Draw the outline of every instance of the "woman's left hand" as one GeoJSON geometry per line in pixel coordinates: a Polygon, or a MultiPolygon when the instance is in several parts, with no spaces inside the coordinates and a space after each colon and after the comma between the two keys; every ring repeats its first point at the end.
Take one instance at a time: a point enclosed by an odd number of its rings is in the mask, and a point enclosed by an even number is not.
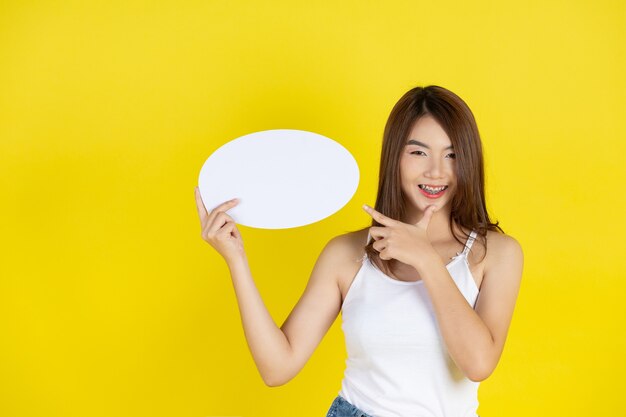
{"type": "Polygon", "coordinates": [[[405,264],[410,265],[418,269],[423,263],[428,261],[432,255],[436,253],[427,236],[427,231],[428,225],[436,208],[435,204],[427,207],[422,218],[415,224],[408,224],[388,217],[368,206],[364,204],[363,209],[375,220],[384,226],[380,227],[370,227],[370,233],[376,241],[373,246],[379,253],[380,258],[384,260],[395,259],[405,264]]]}

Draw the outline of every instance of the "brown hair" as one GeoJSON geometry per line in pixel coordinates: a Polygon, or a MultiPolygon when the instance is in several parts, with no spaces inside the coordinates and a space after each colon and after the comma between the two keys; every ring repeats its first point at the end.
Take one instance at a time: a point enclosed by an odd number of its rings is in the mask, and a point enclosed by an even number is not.
{"type": "MultiPolygon", "coordinates": [[[[374,209],[386,216],[398,220],[404,218],[406,203],[402,192],[400,173],[400,159],[411,129],[419,118],[428,115],[434,118],[442,127],[450,139],[456,155],[455,171],[457,179],[457,189],[451,201],[450,230],[453,236],[461,245],[465,244],[456,235],[453,228],[453,223],[477,232],[477,240],[486,248],[487,244],[486,235],[488,230],[504,233],[497,222],[492,224],[486,208],[484,186],[484,166],[481,140],[474,116],[467,104],[454,93],[440,86],[431,85],[424,87],[415,87],[404,94],[392,109],[386,124],[383,137],[380,166],[378,191],[374,209]]],[[[387,273],[390,269],[389,261],[380,259],[378,252],[372,247],[373,240],[365,246],[366,256],[387,273]]],[[[383,226],[372,218],[372,226],[383,226]]],[[[466,240],[470,235],[465,235],[466,240]]]]}

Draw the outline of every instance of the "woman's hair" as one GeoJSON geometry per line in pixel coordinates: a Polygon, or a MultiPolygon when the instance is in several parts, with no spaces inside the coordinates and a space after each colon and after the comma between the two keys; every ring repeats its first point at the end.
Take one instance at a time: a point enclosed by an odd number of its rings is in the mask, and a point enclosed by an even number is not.
{"type": "MultiPolygon", "coordinates": [[[[450,222],[451,233],[460,244],[464,244],[454,232],[453,223],[477,232],[477,240],[486,248],[486,235],[488,230],[504,232],[499,226],[499,222],[492,223],[486,208],[484,186],[484,167],[481,140],[474,116],[467,104],[454,93],[440,86],[431,85],[424,87],[416,87],[406,92],[394,106],[387,121],[384,131],[380,164],[378,192],[374,209],[386,216],[398,220],[404,217],[406,205],[401,186],[400,161],[408,136],[417,120],[427,115],[432,117],[439,123],[450,139],[456,155],[455,171],[457,179],[457,188],[451,201],[450,222]]],[[[387,272],[390,270],[388,260],[381,260],[371,241],[365,248],[366,254],[375,264],[387,272]]],[[[372,226],[383,226],[372,218],[372,226]]],[[[466,240],[470,235],[463,233],[466,240]]]]}

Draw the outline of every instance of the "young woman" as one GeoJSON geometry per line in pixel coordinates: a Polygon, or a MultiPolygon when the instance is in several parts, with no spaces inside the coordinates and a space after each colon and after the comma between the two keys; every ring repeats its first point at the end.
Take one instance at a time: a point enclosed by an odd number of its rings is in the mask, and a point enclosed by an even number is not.
{"type": "Polygon", "coordinates": [[[282,326],[277,327],[267,310],[255,286],[247,261],[241,236],[234,221],[226,213],[237,201],[226,202],[207,213],[196,187],[196,200],[202,227],[202,237],[224,257],[230,270],[248,345],[263,380],[269,387],[285,384],[301,370],[341,311],[348,355],[341,389],[328,410],[328,417],[356,416],[387,417],[425,416],[452,417],[476,416],[478,384],[493,372],[502,353],[520,286],[524,255],[518,242],[490,220],[485,203],[483,162],[481,140],[472,112],[463,100],[447,89],[432,85],[413,88],[402,96],[392,110],[384,130],[378,191],[375,208],[363,207],[372,218],[371,227],[340,235],[330,240],[321,252],[302,296],[282,326]]]}

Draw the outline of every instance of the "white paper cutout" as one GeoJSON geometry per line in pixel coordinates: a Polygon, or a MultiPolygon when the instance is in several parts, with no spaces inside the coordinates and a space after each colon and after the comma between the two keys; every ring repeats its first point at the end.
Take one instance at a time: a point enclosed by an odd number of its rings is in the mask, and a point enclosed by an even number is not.
{"type": "Polygon", "coordinates": [[[247,134],[226,143],[209,156],[201,169],[198,182],[201,196],[208,212],[231,198],[240,198],[240,203],[226,212],[238,224],[263,229],[285,229],[307,225],[321,220],[340,210],[355,194],[359,181],[359,170],[355,159],[342,145],[322,135],[307,131],[286,129],[276,129],[247,134]]]}

